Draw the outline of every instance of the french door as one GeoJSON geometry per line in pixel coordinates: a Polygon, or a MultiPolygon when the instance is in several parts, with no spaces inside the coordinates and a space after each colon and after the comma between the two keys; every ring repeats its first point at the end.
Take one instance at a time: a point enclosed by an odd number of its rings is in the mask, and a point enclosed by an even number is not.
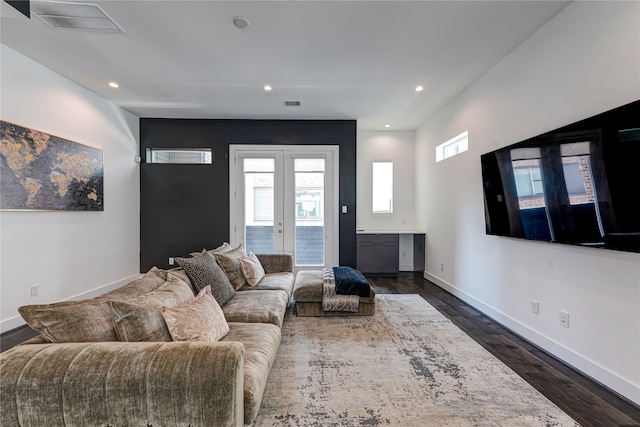
{"type": "Polygon", "coordinates": [[[233,245],[242,243],[247,251],[258,253],[287,252],[293,254],[295,270],[337,265],[338,255],[338,146],[271,146],[230,145],[230,234],[233,245]]]}

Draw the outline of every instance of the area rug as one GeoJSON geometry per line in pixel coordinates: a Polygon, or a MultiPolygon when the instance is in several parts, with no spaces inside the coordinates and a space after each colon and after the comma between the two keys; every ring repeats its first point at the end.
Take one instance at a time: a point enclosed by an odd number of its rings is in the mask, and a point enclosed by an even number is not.
{"type": "Polygon", "coordinates": [[[269,378],[255,427],[400,426],[483,426],[580,426],[575,421],[458,328],[418,295],[377,295],[377,312],[372,317],[328,317],[320,318],[288,316],[283,327],[282,342],[269,378]]]}

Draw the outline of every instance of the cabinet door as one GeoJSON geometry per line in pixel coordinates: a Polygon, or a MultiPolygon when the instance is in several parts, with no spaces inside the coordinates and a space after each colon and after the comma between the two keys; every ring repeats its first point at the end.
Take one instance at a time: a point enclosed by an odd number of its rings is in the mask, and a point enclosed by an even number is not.
{"type": "Polygon", "coordinates": [[[394,235],[380,241],[377,247],[377,272],[387,274],[397,275],[399,270],[399,247],[398,236],[394,235]],[[394,239],[390,237],[396,237],[394,239]]]}
{"type": "Polygon", "coordinates": [[[357,247],[357,269],[364,273],[375,273],[377,270],[376,260],[377,246],[375,242],[358,240],[357,247]]]}

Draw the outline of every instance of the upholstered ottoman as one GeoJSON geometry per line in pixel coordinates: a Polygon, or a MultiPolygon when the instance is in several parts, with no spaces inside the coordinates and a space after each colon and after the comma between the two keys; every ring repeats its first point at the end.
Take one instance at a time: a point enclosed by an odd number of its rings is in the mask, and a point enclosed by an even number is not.
{"type": "Polygon", "coordinates": [[[324,311],[322,307],[323,289],[323,274],[321,270],[304,270],[297,273],[294,285],[293,299],[295,302],[295,311],[298,316],[306,317],[315,316],[334,316],[373,315],[375,312],[375,291],[371,288],[369,297],[360,297],[358,312],[328,311],[324,311]]]}

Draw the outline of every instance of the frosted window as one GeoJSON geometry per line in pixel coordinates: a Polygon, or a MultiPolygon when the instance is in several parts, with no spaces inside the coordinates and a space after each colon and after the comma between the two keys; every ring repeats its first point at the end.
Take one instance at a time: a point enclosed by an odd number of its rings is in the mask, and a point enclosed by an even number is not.
{"type": "Polygon", "coordinates": [[[372,213],[393,213],[393,162],[373,162],[373,167],[372,188],[373,192],[372,197],[372,213]]]}
{"type": "Polygon", "coordinates": [[[212,164],[212,152],[210,148],[196,149],[165,149],[151,148],[147,150],[147,163],[180,164],[212,164]]]}

